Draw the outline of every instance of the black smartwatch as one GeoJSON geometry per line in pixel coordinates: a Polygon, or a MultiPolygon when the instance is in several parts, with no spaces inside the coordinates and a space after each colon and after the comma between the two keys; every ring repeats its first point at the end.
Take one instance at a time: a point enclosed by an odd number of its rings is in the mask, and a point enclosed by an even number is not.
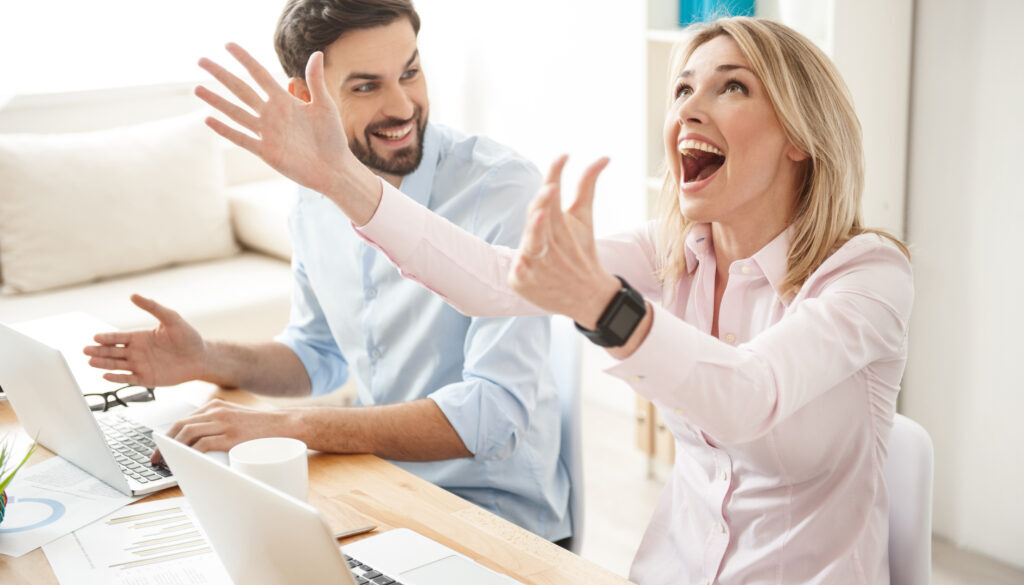
{"type": "Polygon", "coordinates": [[[604,347],[618,347],[625,344],[647,312],[646,304],[642,296],[621,277],[616,275],[622,286],[605,309],[599,319],[595,330],[589,330],[576,323],[576,328],[594,344],[604,347]]]}

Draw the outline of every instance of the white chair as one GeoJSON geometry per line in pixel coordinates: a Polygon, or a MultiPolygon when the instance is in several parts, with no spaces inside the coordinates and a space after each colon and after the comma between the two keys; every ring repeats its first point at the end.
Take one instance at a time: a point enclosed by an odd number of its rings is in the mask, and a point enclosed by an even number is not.
{"type": "Polygon", "coordinates": [[[933,445],[927,431],[916,422],[900,414],[896,414],[888,448],[888,459],[885,466],[884,475],[889,494],[889,549],[890,585],[931,585],[932,498],[933,490],[933,445]]]}
{"type": "Polygon", "coordinates": [[[581,551],[584,514],[581,410],[580,403],[581,336],[576,330],[572,320],[562,316],[553,316],[551,322],[551,336],[550,367],[559,396],[561,416],[561,435],[560,460],[568,471],[570,482],[569,511],[571,520],[572,534],[567,543],[568,549],[577,554],[581,551]]]}

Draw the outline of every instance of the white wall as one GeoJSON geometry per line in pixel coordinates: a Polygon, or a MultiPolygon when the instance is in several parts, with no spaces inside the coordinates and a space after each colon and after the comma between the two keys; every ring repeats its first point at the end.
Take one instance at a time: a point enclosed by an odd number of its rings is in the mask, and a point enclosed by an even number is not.
{"type": "Polygon", "coordinates": [[[1024,48],[1020,27],[1024,19],[1024,4],[1018,0],[930,0],[916,5],[907,234],[913,250],[917,297],[912,322],[909,360],[901,409],[924,425],[934,438],[936,468],[934,529],[959,544],[1024,568],[1024,424],[1024,377],[1021,370],[1024,322],[1024,280],[1020,268],[1020,254],[1024,249],[1024,191],[1019,174],[1024,163],[1024,81],[1020,74],[1024,48]]]}
{"type": "Polygon", "coordinates": [[[642,145],[644,141],[644,4],[614,0],[519,0],[515,2],[481,2],[477,0],[417,0],[416,5],[422,19],[420,47],[431,96],[432,118],[470,133],[481,133],[509,145],[534,162],[545,175],[551,162],[562,153],[571,154],[563,184],[563,204],[572,200],[579,173],[596,158],[607,155],[613,160],[599,180],[595,212],[598,233],[631,229],[643,220],[646,210],[642,145]]]}

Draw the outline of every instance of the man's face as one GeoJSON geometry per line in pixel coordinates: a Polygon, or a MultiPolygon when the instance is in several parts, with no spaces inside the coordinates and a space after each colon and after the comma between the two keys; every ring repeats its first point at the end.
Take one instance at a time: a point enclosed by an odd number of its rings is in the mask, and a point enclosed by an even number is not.
{"type": "MultiPolygon", "coordinates": [[[[423,134],[429,111],[426,84],[420,65],[416,35],[408,19],[400,18],[388,25],[345,33],[325,49],[325,80],[328,90],[337,106],[352,150],[358,159],[386,179],[397,179],[412,172],[419,166],[423,152],[423,134]]],[[[297,86],[305,91],[305,83],[297,86]]]]}

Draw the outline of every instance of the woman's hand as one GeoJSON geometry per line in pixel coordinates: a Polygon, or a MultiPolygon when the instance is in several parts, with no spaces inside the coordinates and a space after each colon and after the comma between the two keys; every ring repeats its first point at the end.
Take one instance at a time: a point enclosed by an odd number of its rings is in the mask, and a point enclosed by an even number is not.
{"type": "Polygon", "coordinates": [[[240,46],[230,43],[226,48],[245,68],[267,97],[263,98],[247,83],[209,59],[202,58],[198,64],[229,89],[250,111],[202,86],[196,88],[195,95],[253,134],[242,132],[215,118],[206,118],[206,124],[220,135],[257,156],[283,175],[299,184],[330,197],[359,226],[369,220],[380,200],[380,185],[378,179],[356,159],[350,149],[337,106],[329,95],[324,79],[323,53],[317,51],[311,55],[306,68],[306,82],[310,92],[310,99],[308,103],[292,95],[277,83],[269,72],[240,46]]]}
{"type": "Polygon", "coordinates": [[[610,161],[606,157],[596,161],[585,171],[578,188],[576,200],[566,211],[561,210],[560,191],[561,174],[568,156],[561,156],[552,166],[548,176],[529,208],[527,226],[509,276],[509,284],[521,296],[542,309],[568,316],[585,328],[594,329],[602,313],[621,286],[617,278],[603,269],[598,259],[593,229],[593,201],[597,177],[610,161]]]}

